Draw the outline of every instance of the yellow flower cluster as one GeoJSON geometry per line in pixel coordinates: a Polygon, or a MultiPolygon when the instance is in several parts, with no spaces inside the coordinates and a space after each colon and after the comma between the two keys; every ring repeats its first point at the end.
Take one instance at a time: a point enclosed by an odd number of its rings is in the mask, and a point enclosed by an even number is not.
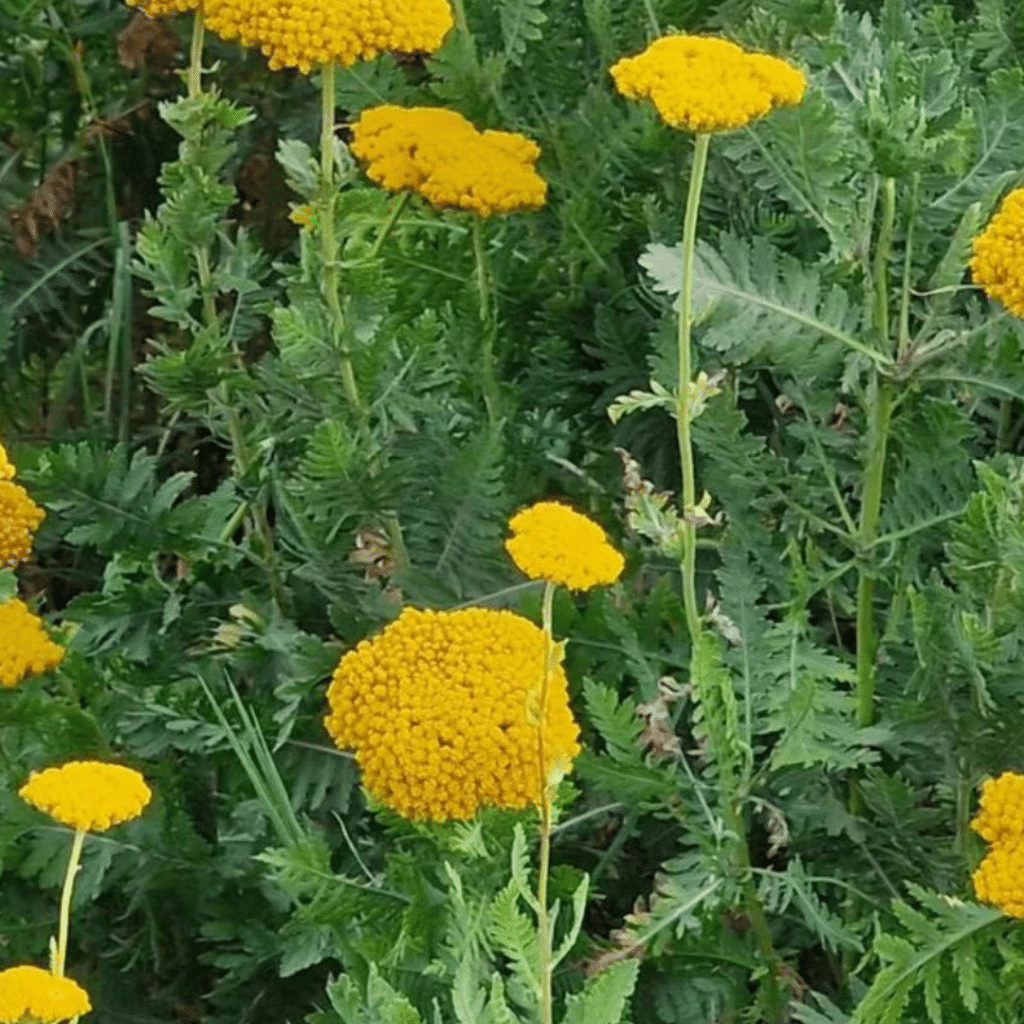
{"type": "Polygon", "coordinates": [[[730,130],[740,127],[780,106],[797,104],[803,97],[807,80],[800,70],[780,59],[764,54],[748,52],[727,40],[689,35],[670,35],[654,41],[642,54],[619,61],[610,69],[618,91],[627,98],[646,98],[653,103],[662,119],[670,126],[702,133],[730,130]]]}
{"type": "Polygon", "coordinates": [[[353,126],[352,152],[365,163],[367,176],[390,192],[408,189],[417,192],[437,209],[449,208],[467,210],[485,218],[495,214],[540,208],[545,202],[547,185],[534,168],[540,150],[534,142],[517,133],[488,130],[480,132],[459,113],[442,108],[382,106],[365,110],[353,126]]]}
{"type": "Polygon", "coordinates": [[[195,10],[199,7],[201,0],[125,0],[130,6],[137,7],[153,18],[167,17],[186,12],[195,10]]]}
{"type": "Polygon", "coordinates": [[[989,779],[983,784],[979,812],[972,821],[972,826],[992,847],[972,876],[975,894],[979,899],[997,906],[1010,916],[1024,918],[1024,775],[1011,772],[1005,772],[996,779],[989,779]]]}
{"type": "Polygon", "coordinates": [[[973,278],[990,298],[998,300],[1011,312],[1019,317],[1024,317],[1024,188],[1018,188],[1007,195],[986,227],[973,241],[973,254],[969,262],[973,278]]]}
{"type": "Polygon", "coordinates": [[[32,500],[24,489],[12,482],[16,472],[1,444],[0,446],[0,568],[10,568],[16,566],[27,557],[31,549],[33,535],[46,514],[32,500]]]}
{"type": "Polygon", "coordinates": [[[601,527],[585,516],[558,502],[545,500],[519,512],[509,521],[513,536],[504,542],[506,549],[517,566],[530,578],[551,580],[574,590],[586,590],[596,585],[613,583],[621,574],[624,567],[624,558],[609,542],[601,527]]]}
{"type": "Polygon", "coordinates": [[[124,766],[92,761],[74,761],[33,774],[19,792],[20,797],[59,822],[77,830],[99,832],[138,816],[149,802],[152,793],[140,773],[124,766]]]}
{"type": "Polygon", "coordinates": [[[70,978],[56,976],[36,966],[22,965],[0,971],[0,1024],[20,1024],[27,1021],[37,1024],[54,1024],[89,1012],[91,1006],[87,993],[70,978]]]}
{"type": "Polygon", "coordinates": [[[578,752],[578,728],[568,705],[567,680],[560,664],[551,665],[544,713],[538,715],[546,641],[542,630],[512,611],[477,608],[449,611],[406,610],[379,634],[342,656],[328,691],[330,710],[324,724],[338,747],[354,750],[367,790],[384,804],[411,819],[441,821],[470,819],[481,806],[520,808],[541,798],[538,719],[542,721],[548,765],[565,772],[578,752]]]}
{"type": "Polygon", "coordinates": [[[384,52],[435,52],[454,23],[448,0],[207,0],[204,6],[205,23],[224,39],[239,39],[245,46],[259,46],[273,69],[294,66],[307,74],[313,67],[332,62],[347,67],[360,60],[370,59],[384,52]]]}
{"type": "Polygon", "coordinates": [[[0,604],[0,687],[12,688],[29,676],[42,674],[50,671],[60,663],[64,656],[64,648],[49,638],[40,619],[32,613],[24,603],[16,598],[0,604]]]}

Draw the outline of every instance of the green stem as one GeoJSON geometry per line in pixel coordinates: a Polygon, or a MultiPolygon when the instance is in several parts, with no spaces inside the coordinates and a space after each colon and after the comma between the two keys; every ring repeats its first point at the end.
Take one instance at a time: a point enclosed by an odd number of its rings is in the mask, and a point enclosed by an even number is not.
{"type": "MultiPolygon", "coordinates": [[[[700,196],[706,167],[710,136],[706,133],[696,134],[687,202],[684,219],[682,263],[682,278],[678,324],[678,369],[676,407],[676,425],[682,477],[682,512],[684,516],[695,506],[696,490],[691,435],[690,383],[692,374],[691,359],[691,329],[694,255],[700,196]]],[[[687,624],[692,644],[696,644],[701,629],[695,590],[696,526],[685,521],[683,529],[682,585],[687,624]]]]}
{"type": "Polygon", "coordinates": [[[554,644],[552,631],[554,584],[549,580],[545,585],[542,606],[542,619],[544,635],[544,657],[538,714],[538,762],[540,778],[540,848],[537,895],[537,911],[541,990],[540,994],[541,1024],[553,1024],[552,972],[553,967],[551,923],[548,913],[548,888],[553,811],[551,787],[549,777],[545,729],[545,719],[551,663],[554,651],[554,644]]]}
{"type": "Polygon", "coordinates": [[[196,9],[194,17],[191,42],[190,61],[187,78],[187,85],[188,97],[192,99],[197,98],[202,92],[201,76],[202,72],[202,57],[204,33],[204,20],[202,3],[196,9]]]}
{"type": "Polygon", "coordinates": [[[483,242],[481,217],[472,216],[472,232],[475,262],[475,274],[478,302],[478,311],[482,336],[482,389],[489,423],[493,425],[497,422],[499,407],[499,394],[494,349],[497,321],[494,309],[491,281],[483,242]]]}
{"type": "Polygon", "coordinates": [[[84,830],[78,829],[75,833],[70,853],[61,896],[58,939],[52,970],[53,975],[63,977],[65,968],[68,939],[71,899],[82,850],[85,834],[84,830]]]}
{"type": "Polygon", "coordinates": [[[396,198],[367,257],[368,260],[375,259],[379,254],[383,246],[390,235],[407,204],[412,194],[409,190],[403,190],[396,198]]]}
{"type": "Polygon", "coordinates": [[[888,354],[891,348],[889,336],[889,293],[888,264],[892,247],[895,218],[895,179],[886,177],[882,183],[882,199],[881,222],[876,246],[873,273],[873,320],[881,351],[888,354]]]}
{"type": "Polygon", "coordinates": [[[345,339],[345,326],[339,298],[339,248],[335,233],[335,206],[337,187],[334,179],[335,113],[335,65],[329,61],[322,69],[322,116],[320,146],[322,185],[320,227],[323,269],[323,286],[334,343],[340,353],[342,385],[347,399],[364,423],[368,415],[360,396],[354,372],[349,344],[345,339]]]}
{"type": "Polygon", "coordinates": [[[207,245],[195,245],[193,252],[197,267],[200,286],[200,293],[202,298],[204,323],[209,327],[217,327],[217,319],[215,299],[215,294],[212,283],[212,273],[209,256],[209,251],[207,245]]]}
{"type": "Polygon", "coordinates": [[[868,561],[870,548],[876,538],[882,500],[887,444],[892,411],[892,392],[889,386],[876,377],[868,395],[870,421],[868,439],[869,449],[865,473],[858,536],[858,549],[861,555],[857,595],[857,627],[856,650],[857,686],[857,722],[861,727],[870,725],[874,718],[874,661],[877,648],[877,636],[874,619],[874,593],[875,569],[868,561]]]}

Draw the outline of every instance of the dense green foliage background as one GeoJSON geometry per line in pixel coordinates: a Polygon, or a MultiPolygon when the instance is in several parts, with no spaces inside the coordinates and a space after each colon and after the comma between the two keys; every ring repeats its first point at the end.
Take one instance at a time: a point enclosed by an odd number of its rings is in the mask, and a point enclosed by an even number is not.
{"type": "Polygon", "coordinates": [[[0,966],[44,958],[68,840],[15,796],[29,770],[74,756],[122,759],[144,771],[157,796],[144,817],[88,844],[76,900],[71,971],[89,985],[98,1022],[485,1021],[473,1000],[495,971],[516,981],[514,941],[481,923],[508,881],[517,816],[495,812],[468,826],[425,828],[367,806],[354,764],[323,732],[324,685],[340,654],[407,604],[449,608],[476,602],[538,614],[539,591],[519,578],[501,550],[508,516],[524,503],[555,494],[601,521],[629,556],[625,579],[609,591],[558,599],[555,619],[587,748],[564,792],[552,894],[566,902],[590,874],[584,926],[555,980],[562,1000],[598,967],[638,958],[641,970],[626,1021],[695,1024],[762,1019],[765,974],[781,979],[793,1021],[1018,1021],[1024,1001],[1024,943],[1013,923],[971,902],[970,873],[982,851],[968,824],[981,778],[1022,764],[1024,421],[1021,324],[969,285],[969,241],[1024,172],[1024,11],[1008,0],[948,4],[651,0],[466,0],[470,35],[453,35],[435,58],[383,58],[337,74],[338,129],[374,103],[449,104],[480,126],[520,131],[539,142],[550,198],[543,211],[487,221],[483,234],[495,291],[501,398],[497,423],[485,411],[479,376],[480,324],[468,221],[412,201],[378,254],[372,244],[393,203],[348,164],[339,215],[345,304],[366,420],[345,399],[319,307],[317,255],[287,214],[316,193],[317,83],[211,38],[205,62],[222,98],[193,122],[161,118],[160,103],[178,96],[189,18],[147,28],[115,0],[0,1],[0,433],[25,485],[48,512],[32,561],[0,583],[33,599],[69,644],[59,671],[0,696],[0,966]],[[675,386],[673,299],[692,141],[614,93],[607,66],[668,30],[714,32],[799,63],[811,80],[804,104],[714,140],[700,214],[696,337],[700,365],[723,385],[695,425],[698,479],[722,520],[700,532],[698,591],[721,640],[695,658],[685,631],[677,562],[624,480],[621,448],[656,492],[680,488],[675,429],[657,391],[675,386]],[[876,720],[856,719],[858,572],[872,580],[876,720]],[[294,818],[276,826],[232,742],[257,750],[256,727],[267,739],[294,818]],[[859,527],[881,388],[892,398],[879,522],[871,538],[859,527]],[[740,790],[750,864],[736,863],[715,793],[730,772],[740,790]],[[211,244],[218,333],[204,328],[190,254],[200,238],[211,244]],[[750,880],[772,924],[771,955],[756,943],[742,893],[750,880]],[[192,179],[177,147],[191,133],[206,176],[192,179]],[[720,687],[719,707],[694,699],[693,673],[720,687]],[[853,336],[890,360],[885,371],[841,340],[853,336]],[[607,407],[632,391],[639,410],[612,421],[607,407]],[[888,188],[892,188],[892,243],[879,248],[888,188]]]}

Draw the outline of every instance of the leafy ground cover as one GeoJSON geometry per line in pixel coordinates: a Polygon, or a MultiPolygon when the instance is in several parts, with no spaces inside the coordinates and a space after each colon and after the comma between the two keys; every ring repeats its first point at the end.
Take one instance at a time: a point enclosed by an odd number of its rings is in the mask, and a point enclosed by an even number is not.
{"type": "Polygon", "coordinates": [[[1024,223],[1024,11],[1008,0],[950,4],[654,0],[458,0],[380,6],[379,47],[350,62],[312,28],[260,48],[220,36],[259,31],[253,4],[140,3],[162,19],[110,0],[0,1],[0,442],[0,1020],[70,1019],[81,1007],[28,1004],[58,974],[89,995],[89,1021],[357,1024],[633,1024],[1017,1022],[1024,1006],[1021,617],[1024,612],[1024,223]],[[61,799],[39,795],[44,770],[76,761],[121,765],[146,782],[72,783],[61,799]],[[678,34],[701,36],[690,55],[652,58],[662,102],[632,57],[678,34]]]}

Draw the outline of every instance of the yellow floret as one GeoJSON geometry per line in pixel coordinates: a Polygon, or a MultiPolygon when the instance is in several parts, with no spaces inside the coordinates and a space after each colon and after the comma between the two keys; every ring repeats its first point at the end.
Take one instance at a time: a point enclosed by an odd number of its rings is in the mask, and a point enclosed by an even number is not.
{"type": "Polygon", "coordinates": [[[638,56],[621,59],[610,69],[618,91],[627,98],[646,98],[653,103],[662,119],[670,126],[701,133],[723,131],[738,128],[780,106],[797,104],[803,97],[807,81],[802,71],[782,60],[765,54],[747,52],[727,40],[689,35],[670,35],[657,40],[638,56]]]}
{"type": "Polygon", "coordinates": [[[271,69],[294,66],[306,74],[314,67],[330,62],[345,66],[373,58],[384,52],[435,52],[454,23],[448,0],[274,0],[213,0],[204,6],[206,25],[225,39],[239,39],[243,45],[257,47],[268,57],[271,69]]]}
{"type": "Polygon", "coordinates": [[[996,906],[1012,917],[1024,918],[1024,845],[1020,840],[999,842],[992,847],[973,874],[972,879],[975,893],[978,899],[996,906]]]}
{"type": "Polygon", "coordinates": [[[140,9],[153,18],[167,17],[186,12],[195,10],[199,7],[201,0],[125,0],[129,5],[140,9]]]}
{"type": "Polygon", "coordinates": [[[10,568],[16,566],[27,557],[31,549],[34,533],[46,515],[32,500],[24,489],[9,479],[0,479],[0,568],[10,568]]]}
{"type": "Polygon", "coordinates": [[[33,614],[23,602],[16,598],[0,604],[0,687],[12,688],[29,676],[38,675],[51,671],[64,657],[64,648],[50,640],[40,619],[33,614]]]}
{"type": "Polygon", "coordinates": [[[22,798],[59,822],[77,830],[99,832],[138,816],[149,802],[151,791],[140,773],[124,766],[92,761],[74,761],[33,774],[18,793],[22,798]]]}
{"type": "Polygon", "coordinates": [[[469,819],[483,806],[521,808],[539,800],[552,772],[540,768],[538,718],[542,718],[547,764],[556,774],[567,771],[579,750],[577,725],[568,706],[567,681],[560,663],[551,667],[544,715],[538,716],[546,640],[542,631],[526,619],[509,611],[478,608],[446,612],[407,609],[377,636],[360,644],[341,658],[328,691],[330,710],[324,724],[338,747],[354,750],[367,790],[388,807],[411,819],[440,821],[469,819]]]}
{"type": "Polygon", "coordinates": [[[87,993],[71,979],[57,976],[40,968],[28,964],[0,971],[0,1024],[20,1024],[27,1021],[33,1024],[52,1024],[82,1015],[90,1011],[91,1006],[87,993]]]}
{"type": "Polygon", "coordinates": [[[352,152],[365,163],[367,176],[389,191],[413,190],[438,209],[449,208],[468,210],[482,217],[516,211],[537,209],[544,204],[548,185],[534,170],[540,148],[521,134],[488,130],[480,133],[459,113],[441,108],[403,108],[390,104],[365,110],[353,126],[352,152]]]}
{"type": "Polygon", "coordinates": [[[986,227],[973,241],[973,253],[970,263],[973,279],[990,298],[1000,301],[1014,315],[1024,318],[1024,188],[1019,188],[1008,194],[986,227]]]}
{"type": "Polygon", "coordinates": [[[551,580],[575,590],[585,590],[596,585],[613,583],[620,576],[624,566],[624,558],[609,542],[600,526],[585,516],[558,502],[547,501],[538,503],[518,513],[509,521],[513,536],[504,542],[506,549],[518,567],[530,578],[551,580]]]}

